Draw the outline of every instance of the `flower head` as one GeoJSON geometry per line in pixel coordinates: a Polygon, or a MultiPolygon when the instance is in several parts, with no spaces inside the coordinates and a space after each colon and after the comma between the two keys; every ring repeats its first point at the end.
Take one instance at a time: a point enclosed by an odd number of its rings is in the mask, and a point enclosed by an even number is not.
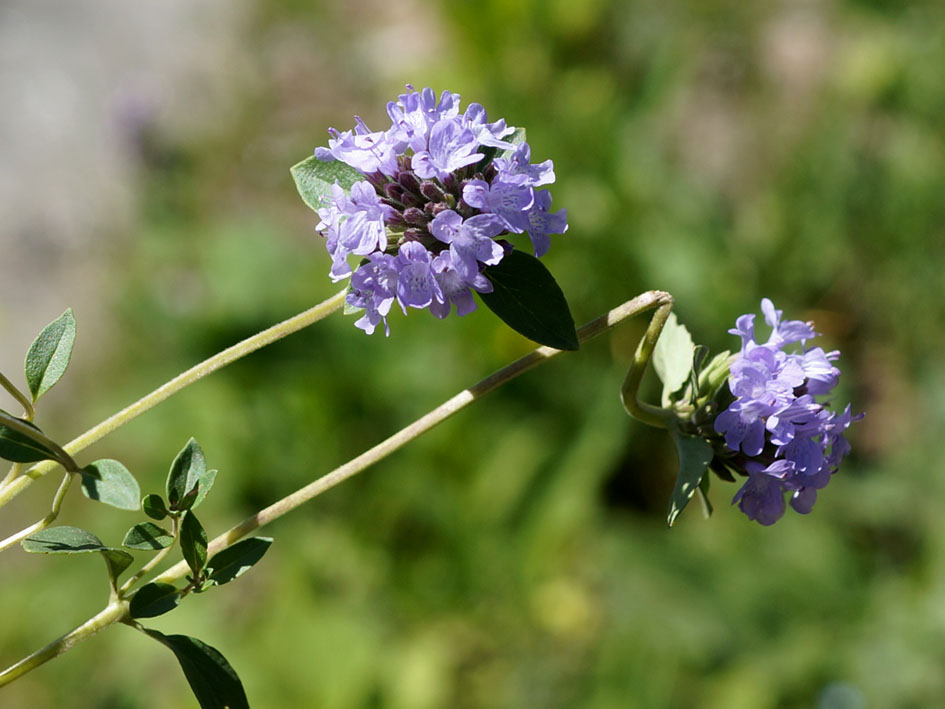
{"type": "Polygon", "coordinates": [[[839,352],[826,353],[820,348],[806,348],[806,342],[817,336],[812,324],[799,321],[784,321],[769,299],[763,299],[761,308],[771,332],[767,340],[761,343],[756,339],[753,314],[741,315],[730,332],[741,337],[741,350],[732,360],[728,387],[735,400],[715,418],[714,430],[724,438],[729,466],[742,470],[748,479],[732,499],[748,517],[765,525],[774,524],[785,512],[785,493],[789,493],[791,506],[803,515],[811,511],[819,489],[824,488],[850,449],[843,432],[863,414],[852,416],[849,406],[839,415],[815,397],[831,393],[841,373],[831,362],[838,360],[839,352]]]}
{"type": "Polygon", "coordinates": [[[408,84],[406,92],[387,105],[391,126],[384,131],[371,131],[359,117],[353,130],[342,132],[332,129],[328,146],[315,149],[319,160],[344,162],[365,177],[346,192],[336,184],[330,199],[320,206],[317,230],[325,237],[332,264],[330,274],[333,280],[352,279],[346,302],[365,311],[356,325],[370,334],[381,321],[389,334],[386,317],[395,299],[406,313],[406,308],[428,308],[436,317],[446,317],[454,304],[458,315],[465,315],[477,307],[471,292],[490,293],[492,286],[482,269],[498,264],[511,246],[500,237],[528,232],[536,256],[541,257],[550,247],[549,235],[567,231],[566,209],[550,213],[551,193],[534,188],[555,181],[551,160],[532,165],[528,143],[508,141],[516,131],[501,119],[490,123],[484,108],[474,102],[460,113],[460,96],[445,90],[438,98],[431,88],[416,91],[408,84]],[[353,272],[348,261],[351,254],[362,260],[353,272]]]}

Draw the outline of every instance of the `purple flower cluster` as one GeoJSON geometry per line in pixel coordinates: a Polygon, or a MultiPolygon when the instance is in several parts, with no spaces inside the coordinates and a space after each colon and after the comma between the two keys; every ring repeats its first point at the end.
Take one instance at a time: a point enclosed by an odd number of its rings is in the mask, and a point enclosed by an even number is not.
{"type": "Polygon", "coordinates": [[[336,184],[330,202],[317,210],[321,221],[316,228],[325,236],[327,249],[332,258],[331,276],[334,281],[352,277],[347,303],[365,311],[355,325],[371,334],[381,321],[389,335],[386,317],[395,301],[403,308],[428,308],[436,317],[445,318],[454,304],[458,315],[465,315],[477,308],[471,292],[489,293],[493,284],[481,273],[484,266],[497,265],[512,246],[498,236],[528,232],[536,258],[542,256],[550,246],[549,235],[567,231],[566,209],[551,213],[551,194],[539,187],[555,181],[552,161],[531,164],[529,144],[506,141],[516,131],[503,120],[488,122],[484,107],[473,102],[460,114],[460,96],[445,90],[438,99],[431,88],[418,92],[408,85],[406,93],[387,105],[391,126],[385,131],[371,132],[359,117],[353,130],[341,132],[332,129],[328,147],[317,148],[314,155],[322,161],[339,160],[364,174],[364,180],[355,183],[348,194],[336,184]],[[352,273],[348,259],[353,254],[362,262],[352,273]]]}
{"type": "Polygon", "coordinates": [[[724,436],[726,446],[736,453],[736,461],[749,477],[732,501],[751,519],[768,526],[779,520],[785,510],[784,492],[790,493],[790,504],[798,512],[805,514],[811,510],[819,489],[825,487],[850,448],[842,433],[863,414],[852,416],[849,405],[842,413],[833,412],[814,398],[831,393],[841,373],[830,363],[840,357],[837,351],[826,353],[820,347],[806,348],[806,341],[817,336],[811,323],[781,320],[782,314],[767,297],[760,303],[766,322],[773,330],[764,343],[755,340],[754,313],[740,316],[731,332],[741,337],[742,345],[731,366],[730,389],[735,399],[714,421],[715,430],[724,436]],[[800,342],[799,351],[786,352],[784,347],[800,342]]]}

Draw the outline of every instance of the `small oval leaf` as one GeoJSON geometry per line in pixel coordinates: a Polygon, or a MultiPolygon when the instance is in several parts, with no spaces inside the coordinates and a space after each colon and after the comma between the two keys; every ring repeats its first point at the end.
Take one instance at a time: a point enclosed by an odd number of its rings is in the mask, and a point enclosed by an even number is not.
{"type": "Polygon", "coordinates": [[[30,553],[63,554],[73,554],[98,552],[102,554],[105,560],[113,583],[118,577],[133,561],[133,556],[121,550],[106,546],[93,534],[79,528],[68,526],[59,526],[44,529],[22,540],[21,545],[24,550],[30,553]]]}
{"type": "Polygon", "coordinates": [[[483,273],[493,285],[493,292],[479,294],[483,302],[501,319],[514,330],[538,343],[563,350],[578,350],[580,345],[572,317],[565,296],[551,274],[537,258],[518,249],[505,255],[498,265],[485,267],[483,273]]]}
{"type": "Polygon", "coordinates": [[[160,616],[176,608],[180,604],[181,594],[173,585],[159,582],[152,582],[141,587],[132,597],[129,604],[130,615],[135,618],[147,618],[160,616]]]}
{"type": "Polygon", "coordinates": [[[69,363],[75,339],[76,329],[75,320],[71,309],[67,309],[60,317],[45,327],[29,348],[25,361],[25,375],[34,402],[60,380],[69,363]]]}
{"type": "Polygon", "coordinates": [[[162,520],[168,516],[168,510],[162,497],[157,494],[149,494],[142,499],[141,505],[144,513],[149,517],[156,520],[162,520]]]}
{"type": "Polygon", "coordinates": [[[330,201],[332,196],[332,187],[335,182],[347,193],[353,184],[365,179],[364,175],[354,168],[340,161],[322,161],[313,155],[290,168],[290,172],[294,180],[299,193],[303,200],[311,209],[316,210],[327,205],[330,201]]]}
{"type": "Polygon", "coordinates": [[[122,546],[138,550],[153,551],[162,549],[171,545],[174,540],[173,535],[161,527],[151,522],[144,522],[133,526],[125,535],[122,546]]]}
{"type": "Polygon", "coordinates": [[[110,459],[103,459],[86,466],[82,471],[82,489],[85,495],[89,498],[120,509],[135,511],[139,509],[140,503],[140,488],[135,478],[120,462],[110,459]]]}
{"type": "Polygon", "coordinates": [[[207,562],[208,576],[208,585],[222,585],[238,577],[247,571],[261,559],[268,549],[272,542],[272,538],[256,537],[240,541],[216,554],[207,562]]]}
{"type": "Polygon", "coordinates": [[[199,704],[202,709],[249,709],[248,701],[241,682],[235,671],[218,650],[194,638],[183,635],[165,635],[152,629],[143,629],[146,634],[170,648],[174,653],[199,704]]]}
{"type": "MultiPolygon", "coordinates": [[[[183,509],[181,505],[187,497],[207,475],[206,464],[203,451],[195,439],[191,438],[172,463],[166,485],[167,498],[171,509],[175,511],[183,509]]],[[[196,497],[196,493],[188,500],[192,504],[196,497]]]]}
{"type": "Polygon", "coordinates": [[[195,575],[199,574],[206,564],[208,542],[206,532],[192,511],[187,511],[182,518],[180,532],[180,541],[182,554],[185,560],[195,575]]]}

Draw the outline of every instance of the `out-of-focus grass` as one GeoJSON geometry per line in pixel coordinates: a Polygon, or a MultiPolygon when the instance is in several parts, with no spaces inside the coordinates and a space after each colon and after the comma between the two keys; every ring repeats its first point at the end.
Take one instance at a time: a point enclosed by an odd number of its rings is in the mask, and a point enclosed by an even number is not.
{"type": "MultiPolygon", "coordinates": [[[[945,203],[945,8],[935,3],[853,2],[774,6],[728,2],[670,4],[505,0],[402,5],[391,52],[436,43],[436,61],[420,56],[409,75],[378,74],[364,43],[378,28],[374,4],[308,10],[303,3],[262,2],[256,35],[246,41],[259,75],[247,89],[244,114],[224,118],[210,142],[170,143],[158,134],[146,155],[141,230],[116,277],[114,339],[100,356],[108,390],[89,380],[87,407],[68,426],[83,428],[199,359],[332,293],[327,258],[312,228],[316,220],[295,195],[286,169],[357,112],[380,128],[384,104],[407,82],[456,90],[527,130],[535,160],[555,160],[554,205],[568,207],[571,227],[546,257],[581,322],[647,288],[670,289],[695,338],[717,349],[734,346],[726,328],[767,295],[791,317],[815,319],[828,347],[842,349],[842,394],[868,417],[851,431],[854,453],[806,519],[792,513],[766,530],[727,506],[735,489],[718,482],[711,493],[718,512],[707,522],[690,509],[672,531],[662,523],[675,461],[667,438],[626,419],[616,396],[640,323],[523,377],[358,478],[271,527],[277,541],[262,564],[238,583],[189,600],[154,627],[194,635],[219,648],[240,672],[254,706],[800,707],[933,706],[945,699],[943,466],[945,203]],[[413,35],[403,13],[426,14],[413,35]]],[[[148,491],[158,489],[177,449],[195,435],[220,476],[201,518],[215,532],[344,461],[529,347],[483,310],[466,318],[392,317],[392,336],[368,338],[338,315],[209,378],[111,437],[93,451],[126,461],[148,491]]],[[[188,693],[169,653],[124,628],[110,631],[4,691],[15,706],[189,707],[188,693]]],[[[3,584],[5,657],[29,651],[95,610],[96,568],[80,559],[15,558],[16,583],[3,584]]],[[[116,541],[134,515],[104,514],[76,497],[63,518],[116,541]]]]}

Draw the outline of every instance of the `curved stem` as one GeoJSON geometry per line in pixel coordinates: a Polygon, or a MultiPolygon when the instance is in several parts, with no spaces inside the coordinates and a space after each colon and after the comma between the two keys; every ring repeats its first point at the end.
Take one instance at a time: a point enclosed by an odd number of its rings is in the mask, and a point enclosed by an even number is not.
{"type": "Polygon", "coordinates": [[[8,537],[0,542],[0,552],[14,545],[32,534],[45,528],[52,524],[57,518],[66,494],[72,482],[74,474],[67,472],[64,477],[55,495],[52,503],[51,510],[44,518],[24,529],[8,537]]]}
{"type": "Polygon", "coordinates": [[[127,617],[129,605],[127,601],[113,600],[104,609],[81,625],[51,643],[8,668],[0,673],[0,687],[5,685],[65,652],[83,640],[90,637],[104,628],[127,617]]]}
{"type": "Polygon", "coordinates": [[[0,372],[0,385],[10,393],[23,407],[26,420],[33,420],[35,413],[32,403],[29,398],[24,395],[9,379],[0,372]]]}
{"type": "MultiPolygon", "coordinates": [[[[451,398],[427,414],[355,458],[244,520],[212,541],[208,548],[208,555],[216,553],[262,526],[279,518],[358,473],[444,421],[467,406],[505,383],[562,352],[550,347],[540,347],[531,353],[501,369],[451,398]]],[[[672,298],[666,292],[650,291],[630,300],[582,327],[578,332],[579,342],[584,343],[610,329],[619,322],[667,302],[672,303],[672,298]]],[[[155,582],[174,583],[190,571],[185,562],[180,562],[155,578],[155,582]]]]}
{"type": "MultiPolygon", "coordinates": [[[[345,291],[341,291],[320,304],[254,335],[222,351],[184,372],[129,406],[100,423],[64,446],[65,451],[74,455],[196,381],[244,356],[317,322],[342,307],[345,299],[345,291]]],[[[0,490],[0,507],[20,493],[36,479],[46,474],[55,467],[56,462],[44,461],[28,469],[24,474],[0,490]]]]}
{"type": "Polygon", "coordinates": [[[621,390],[621,400],[628,413],[641,421],[654,427],[667,428],[672,414],[664,409],[639,401],[639,387],[658,339],[674,304],[674,298],[667,292],[653,292],[659,295],[649,307],[657,307],[656,311],[653,315],[646,331],[638,346],[621,390]]]}
{"type": "Polygon", "coordinates": [[[14,463],[9,470],[7,474],[4,478],[0,484],[0,490],[1,490],[16,478],[22,466],[22,465],[18,463],[14,463]]]}
{"type": "MultiPolygon", "coordinates": [[[[429,413],[351,461],[250,517],[215,539],[209,544],[208,555],[212,555],[263,525],[273,521],[368,467],[508,381],[563,352],[550,347],[541,347],[454,396],[429,413]]],[[[8,683],[64,652],[82,640],[117,621],[132,624],[128,611],[130,601],[126,599],[112,599],[104,610],[66,635],[0,673],[0,687],[8,683]]],[[[582,327],[578,332],[579,341],[583,343],[605,332],[623,320],[672,301],[668,293],[650,290],[621,305],[582,327]]],[[[184,577],[191,570],[183,560],[161,574],[153,581],[172,583],[184,577]]]]}

